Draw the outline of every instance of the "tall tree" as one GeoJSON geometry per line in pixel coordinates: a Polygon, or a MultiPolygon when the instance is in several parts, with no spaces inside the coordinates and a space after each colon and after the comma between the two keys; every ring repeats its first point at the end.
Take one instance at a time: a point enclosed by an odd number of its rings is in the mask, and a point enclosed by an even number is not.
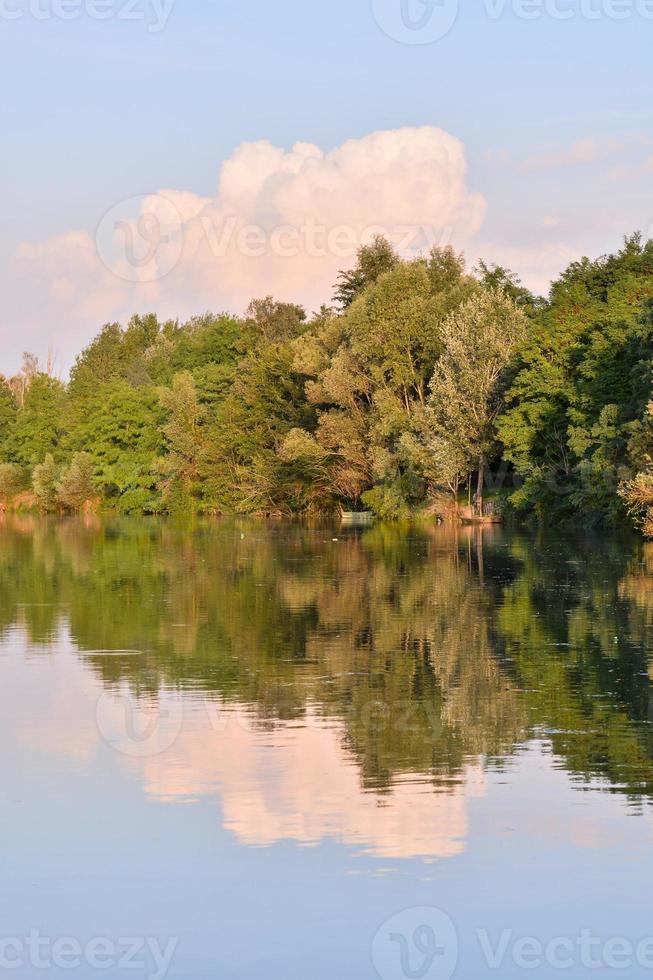
{"type": "Polygon", "coordinates": [[[205,409],[199,402],[195,383],[192,374],[186,370],[174,376],[171,388],[162,388],[159,393],[161,401],[167,415],[163,428],[167,452],[159,461],[159,469],[162,475],[161,484],[164,504],[170,509],[179,510],[195,504],[197,498],[199,470],[204,444],[202,424],[206,413],[205,409]]]}
{"type": "Polygon", "coordinates": [[[433,432],[479,471],[476,498],[477,513],[482,516],[485,468],[497,440],[496,421],[503,408],[508,380],[507,372],[526,334],[526,318],[511,298],[501,291],[482,291],[469,299],[445,320],[441,329],[443,353],[437,363],[430,386],[429,408],[433,432]]]}
{"type": "Polygon", "coordinates": [[[378,234],[370,244],[362,246],[357,253],[357,262],[353,269],[340,272],[335,287],[334,300],[343,311],[349,308],[357,297],[361,295],[367,288],[375,284],[383,274],[392,270],[399,264],[399,257],[386,238],[378,234]]]}
{"type": "Polygon", "coordinates": [[[152,386],[134,387],[127,381],[117,377],[96,386],[94,393],[85,394],[83,400],[74,407],[74,421],[67,443],[68,452],[88,451],[93,461],[96,485],[110,503],[125,511],[151,510],[159,507],[155,463],[163,448],[162,418],[164,414],[156,388],[152,386]]]}
{"type": "Polygon", "coordinates": [[[24,394],[22,407],[18,412],[6,444],[6,454],[9,460],[31,469],[49,453],[57,454],[65,429],[66,390],[62,382],[40,371],[32,377],[29,386],[24,394]]]}
{"type": "Polygon", "coordinates": [[[442,349],[441,326],[446,317],[480,287],[465,273],[463,260],[450,249],[433,249],[428,258],[405,262],[398,260],[390,271],[386,271],[351,304],[342,316],[324,320],[295,343],[295,366],[307,376],[306,397],[319,409],[319,423],[313,438],[329,453],[335,487],[348,487],[351,497],[343,503],[356,505],[363,494],[366,505],[386,515],[403,513],[423,495],[423,459],[415,443],[423,428],[430,377],[442,349]]]}
{"type": "Polygon", "coordinates": [[[17,407],[14,395],[8,383],[4,377],[0,376],[0,459],[5,459],[8,449],[7,445],[13,428],[15,424],[17,412],[17,407]]]}
{"type": "Polygon", "coordinates": [[[244,327],[244,334],[247,342],[252,345],[263,344],[284,343],[290,341],[301,334],[304,329],[306,314],[305,310],[299,305],[275,301],[270,295],[264,298],[252,300],[247,309],[244,327]]]}
{"type": "Polygon", "coordinates": [[[614,517],[618,507],[617,489],[621,467],[628,462],[630,439],[650,400],[653,351],[653,315],[646,311],[646,302],[653,297],[653,242],[644,243],[638,235],[627,239],[621,251],[615,255],[573,263],[553,286],[549,303],[536,315],[520,354],[520,367],[508,396],[508,407],[498,426],[507,458],[515,467],[524,484],[514,497],[518,506],[534,508],[541,513],[552,511],[614,517]]]}
{"type": "Polygon", "coordinates": [[[307,404],[300,375],[293,368],[293,350],[289,344],[259,345],[241,362],[231,391],[207,421],[206,444],[201,471],[206,505],[213,509],[244,512],[288,512],[296,508],[296,485],[292,469],[279,451],[285,437],[293,428],[310,429],[314,426],[314,412],[307,404]]]}

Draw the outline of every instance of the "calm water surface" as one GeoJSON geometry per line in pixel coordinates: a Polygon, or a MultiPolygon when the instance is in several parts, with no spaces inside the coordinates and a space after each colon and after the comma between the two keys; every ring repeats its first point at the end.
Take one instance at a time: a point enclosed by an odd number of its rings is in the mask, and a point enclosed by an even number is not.
{"type": "Polygon", "coordinates": [[[251,523],[51,522],[16,517],[0,525],[0,745],[2,844],[0,851],[0,958],[20,964],[12,976],[163,976],[150,943],[175,945],[166,973],[169,978],[278,978],[300,980],[518,977],[589,976],[603,971],[653,977],[651,894],[653,863],[653,670],[653,549],[628,538],[569,537],[480,530],[374,528],[358,532],[251,523]],[[48,970],[39,967],[25,942],[33,930],[49,941],[72,939],[83,946],[102,936],[119,951],[126,936],[142,940],[133,968],[112,961],[101,971],[85,952],[75,970],[42,947],[48,970]]]}

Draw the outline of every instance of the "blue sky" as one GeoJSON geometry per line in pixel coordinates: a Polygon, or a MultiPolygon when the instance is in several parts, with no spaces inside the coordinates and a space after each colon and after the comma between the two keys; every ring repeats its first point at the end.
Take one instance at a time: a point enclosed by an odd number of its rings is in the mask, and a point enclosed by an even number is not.
{"type": "MultiPolygon", "coordinates": [[[[3,75],[2,227],[0,233],[0,279],[7,301],[0,325],[0,372],[15,370],[26,345],[42,355],[53,346],[64,370],[74,350],[94,334],[103,320],[126,315],[128,300],[156,307],[161,297],[153,293],[103,302],[96,282],[83,283],[75,259],[68,277],[65,254],[35,262],[36,245],[79,231],[93,238],[100,219],[117,201],[169,187],[209,199],[215,195],[220,166],[242,142],[265,140],[287,151],[299,140],[327,151],[375,132],[427,126],[440,129],[461,141],[468,167],[466,186],[485,200],[484,218],[462,243],[472,261],[480,254],[508,262],[537,288],[570,256],[585,251],[592,254],[619,246],[620,235],[653,223],[653,152],[651,44],[653,37],[653,4],[636,0],[546,0],[528,20],[513,0],[493,9],[492,0],[461,0],[456,22],[447,35],[431,43],[407,44],[387,36],[378,21],[394,17],[402,0],[331,0],[327,3],[175,0],[163,30],[152,31],[156,15],[148,0],[139,0],[126,20],[123,0],[110,0],[112,17],[97,21],[83,0],[67,22],[55,16],[57,0],[4,0],[0,5],[0,71],[3,75]],[[76,287],[48,293],[53,273],[76,282],[76,287]],[[98,303],[80,313],[79,290],[94,290],[98,303]],[[23,242],[33,243],[29,263],[15,261],[23,242]]],[[[252,293],[274,291],[267,278],[252,270],[252,293]]],[[[227,287],[214,301],[227,307],[236,304],[227,287]]],[[[179,300],[182,316],[192,307],[192,293],[179,300]]],[[[166,296],[165,313],[174,305],[174,294],[166,296]]],[[[411,0],[417,17],[423,0],[411,0]]]]}

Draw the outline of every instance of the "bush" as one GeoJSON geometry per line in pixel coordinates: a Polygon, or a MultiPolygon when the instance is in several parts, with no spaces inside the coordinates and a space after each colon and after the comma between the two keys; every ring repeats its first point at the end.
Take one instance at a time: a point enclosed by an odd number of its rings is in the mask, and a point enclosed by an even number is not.
{"type": "Polygon", "coordinates": [[[361,497],[362,502],[381,520],[405,520],[410,518],[410,509],[400,489],[394,485],[380,485],[363,493],[361,497]]]}
{"type": "Polygon", "coordinates": [[[638,474],[632,481],[622,484],[619,489],[619,496],[624,500],[629,511],[639,522],[645,536],[653,539],[653,472],[647,471],[638,474]]]}
{"type": "Polygon", "coordinates": [[[55,462],[52,454],[47,454],[43,462],[39,464],[34,468],[32,476],[32,487],[40,509],[46,512],[56,511],[58,500],[59,468],[55,462]]]}
{"type": "Polygon", "coordinates": [[[14,495],[21,489],[22,481],[22,475],[20,467],[11,463],[0,463],[0,498],[6,499],[14,495]]]}
{"type": "Polygon", "coordinates": [[[92,458],[88,453],[80,452],[74,456],[69,467],[64,472],[58,487],[58,498],[65,507],[71,510],[80,510],[85,502],[92,496],[94,488],[93,481],[94,471],[92,458]]]}

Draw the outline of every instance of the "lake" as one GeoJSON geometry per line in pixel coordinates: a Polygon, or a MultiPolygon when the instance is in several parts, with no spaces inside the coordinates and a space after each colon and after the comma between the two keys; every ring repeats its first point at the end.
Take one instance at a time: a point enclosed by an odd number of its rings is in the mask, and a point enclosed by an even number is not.
{"type": "Polygon", "coordinates": [[[653,975],[650,903],[653,844],[653,548],[632,537],[472,528],[378,526],[356,529],[232,521],[183,524],[161,520],[48,520],[16,516],[0,524],[0,763],[2,775],[0,966],[18,977],[136,977],[396,980],[584,976],[611,969],[635,978],[653,975]]]}

